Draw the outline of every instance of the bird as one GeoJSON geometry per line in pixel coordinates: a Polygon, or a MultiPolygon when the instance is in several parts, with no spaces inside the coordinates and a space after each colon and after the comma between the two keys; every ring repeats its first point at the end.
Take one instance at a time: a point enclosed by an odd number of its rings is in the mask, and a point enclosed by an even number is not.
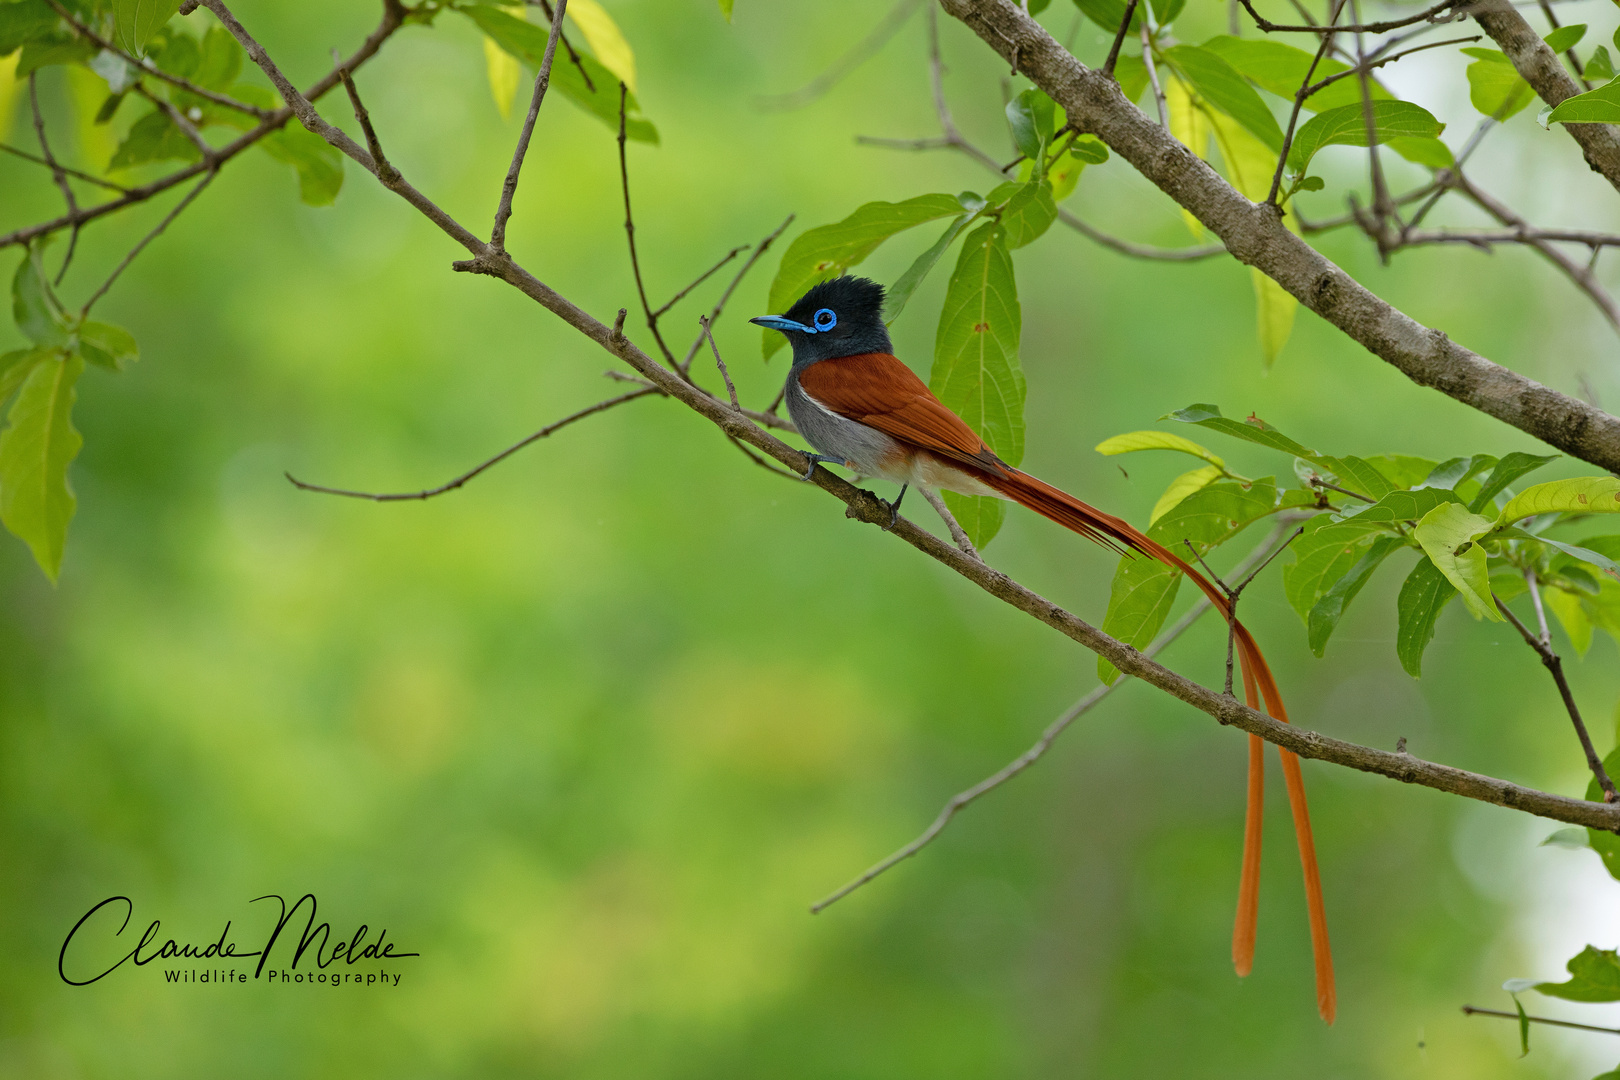
{"type": "MultiPolygon", "coordinates": [[[[905,363],[897,358],[883,317],[885,290],[878,282],[846,274],[815,284],[783,314],[758,316],[749,321],[783,333],[793,349],[783,400],[798,431],[813,449],[803,479],[810,480],[819,464],[837,464],[861,475],[900,484],[900,493],[890,505],[890,529],[897,523],[900,504],[910,487],[1010,500],[1113,551],[1155,559],[1187,575],[1229,622],[1249,705],[1288,722],[1278,685],[1251,633],[1235,618],[1229,596],[1181,558],[1121,518],[1109,514],[1004,462],[972,427],[939,400],[905,363]]],[[[1336,989],[1319,871],[1301,771],[1295,754],[1278,748],[1304,874],[1320,1016],[1331,1025],[1336,1011],[1336,989]]],[[[1257,917],[1264,764],[1262,739],[1249,735],[1247,799],[1243,854],[1232,953],[1237,974],[1245,977],[1252,968],[1257,917]]]]}

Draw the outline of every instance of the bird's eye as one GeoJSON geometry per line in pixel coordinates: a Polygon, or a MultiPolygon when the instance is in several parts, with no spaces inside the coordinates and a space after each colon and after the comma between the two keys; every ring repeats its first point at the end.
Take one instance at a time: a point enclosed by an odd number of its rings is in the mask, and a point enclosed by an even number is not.
{"type": "Polygon", "coordinates": [[[826,331],[835,327],[837,322],[836,314],[830,309],[823,308],[816,312],[813,320],[815,328],[819,331],[826,331]]]}

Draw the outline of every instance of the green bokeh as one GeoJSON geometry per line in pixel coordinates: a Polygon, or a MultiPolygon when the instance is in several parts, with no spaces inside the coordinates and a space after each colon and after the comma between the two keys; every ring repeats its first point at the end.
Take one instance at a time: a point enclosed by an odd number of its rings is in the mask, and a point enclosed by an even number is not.
{"type": "MultiPolygon", "coordinates": [[[[675,403],[643,400],[560,433],[444,499],[383,506],[298,493],[281,476],[396,491],[436,484],[541,425],[612,393],[607,356],[509,288],[448,269],[463,252],[352,166],[334,208],[301,207],[287,166],[247,155],[139,260],[98,311],[137,333],[144,359],[128,373],[85,376],[77,416],[87,444],[71,476],[80,500],[58,589],[46,584],[20,543],[0,543],[0,1076],[1211,1077],[1563,1075],[1546,1048],[1518,1064],[1514,1026],[1460,1015],[1463,1002],[1501,1007],[1500,979],[1531,972],[1509,893],[1478,889],[1453,856],[1465,822],[1514,859],[1541,835],[1516,814],[1307,763],[1340,981],[1340,1022],[1316,1020],[1298,862],[1274,765],[1255,974],[1238,981],[1227,957],[1241,843],[1244,739],[1134,683],[1075,725],[1045,763],[965,813],[930,850],[819,916],[806,906],[919,832],[947,799],[1024,750],[1051,718],[1095,684],[1093,658],[802,486],[764,473],[675,403]],[[156,964],[75,989],[54,971],[64,933],[92,903],[119,892],[181,940],[212,941],[225,917],[258,927],[254,896],[313,891],[338,932],[364,921],[420,953],[395,988],[164,984],[156,964]]],[[[1017,255],[1029,396],[1026,468],[1138,522],[1183,463],[1164,454],[1105,460],[1089,448],[1196,400],[1255,414],[1329,452],[1502,453],[1534,442],[1407,380],[1307,313],[1271,375],[1261,372],[1249,271],[1226,260],[1169,266],[1126,260],[1058,228],[1017,255]]],[[[850,79],[805,109],[771,112],[756,99],[811,79],[876,17],[865,3],[741,4],[729,29],[710,0],[629,0],[611,7],[637,51],[642,104],[664,143],[629,148],[643,267],[656,304],[724,252],[798,213],[797,229],[839,219],[861,202],[990,186],[968,159],[861,147],[854,135],[932,135],[921,26],[914,23],[850,79]]],[[[1318,661],[1273,572],[1243,602],[1301,725],[1573,794],[1585,786],[1575,741],[1541,668],[1508,629],[1447,610],[1419,683],[1400,672],[1392,644],[1399,557],[1368,587],[1318,661]]],[[[1332,258],[1419,319],[1561,391],[1583,374],[1617,399],[1613,341],[1579,296],[1526,253],[1421,249],[1382,268],[1365,241],[1340,232],[1319,241],[1332,258]]],[[[477,33],[448,16],[402,33],[358,79],[391,159],[469,225],[487,222],[518,124],[496,114],[477,33]]],[[[545,105],[508,240],[527,268],[605,321],[633,301],[610,133],[562,100],[545,105]]],[[[996,565],[1090,619],[1100,619],[1113,566],[1107,553],[1016,509],[988,555],[996,565]]],[[[372,5],[256,0],[237,12],[301,82],[371,28],[372,5]]],[[[1180,215],[1117,159],[1087,171],[1069,207],[1147,243],[1188,243],[1180,215]]],[[[1007,71],[958,25],[942,27],[958,118],[971,135],[1010,158],[996,83],[1007,71]]],[[[738,292],[715,334],[746,401],[768,402],[786,367],[756,359],[772,257],[738,292]]],[[[82,298],[161,212],[153,207],[87,230],[64,290],[82,298]]],[[[48,175],[0,159],[3,229],[57,212],[48,175]]],[[[1601,188],[1568,142],[1520,117],[1500,139],[1535,151],[1564,184],[1601,188]]],[[[1613,642],[1604,637],[1571,672],[1597,727],[1620,691],[1613,642]]],[[[898,351],[925,369],[945,275],[936,271],[895,327],[898,351]]],[[[1219,682],[1225,637],[1213,623],[1190,632],[1165,658],[1192,677],[1219,682]]],[[[918,233],[882,249],[863,269],[891,281],[932,238],[918,233]]],[[[666,319],[683,348],[719,287],[711,283],[666,319]]],[[[1249,476],[1287,470],[1286,459],[1205,439],[1249,476]]],[[[53,70],[40,79],[53,118],[65,124],[74,87],[53,70]]],[[[1353,175],[1345,160],[1311,211],[1329,217],[1353,175]]],[[[1182,17],[1191,41],[1223,29],[1214,6],[1182,17]]],[[[93,165],[109,151],[92,130],[69,152],[93,165]]],[[[1076,48],[1088,58],[1107,49],[1088,24],[1076,48]]],[[[1073,11],[1055,4],[1042,18],[1066,32],[1073,11]]]]}

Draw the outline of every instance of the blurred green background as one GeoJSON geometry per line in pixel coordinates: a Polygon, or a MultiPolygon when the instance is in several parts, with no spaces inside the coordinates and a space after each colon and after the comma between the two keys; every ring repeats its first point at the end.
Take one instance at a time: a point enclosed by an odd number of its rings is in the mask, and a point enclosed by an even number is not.
{"type": "MultiPolygon", "coordinates": [[[[1339,1023],[1316,1019],[1299,870],[1273,754],[1258,962],[1240,981],[1227,958],[1241,841],[1244,739],[1152,690],[1129,684],[1073,727],[1043,764],[966,812],[930,850],[817,917],[806,906],[920,832],[947,798],[1022,752],[1051,718],[1095,685],[1094,658],[799,485],[760,471],[676,403],[642,400],[559,433],[458,492],[424,504],[372,505],[296,492],[281,473],[342,486],[411,490],[439,483],[539,426],[612,393],[606,356],[510,289],[448,268],[463,252],[353,167],[334,208],[302,207],[288,167],[245,155],[142,257],[98,310],[138,335],[144,359],[123,376],[92,370],[80,384],[78,506],[59,588],[48,585],[20,542],[0,544],[0,1077],[523,1077],[1586,1076],[1620,1060],[1620,1039],[1542,1031],[1521,1063],[1512,1024],[1460,1015],[1462,1003],[1508,1008],[1504,977],[1554,978],[1579,946],[1620,940],[1620,890],[1589,852],[1536,847],[1556,824],[1307,762],[1340,982],[1339,1023]],[[77,989],[56,977],[61,938],[91,904],[119,892],[179,940],[211,942],[226,918],[261,927],[253,896],[311,892],[340,934],[363,921],[417,952],[397,988],[164,985],[156,964],[77,989]]],[[[1330,453],[1500,454],[1538,444],[1406,379],[1306,312],[1273,372],[1261,371],[1248,271],[1227,259],[1172,266],[1124,259],[1060,227],[1017,255],[1030,397],[1027,469],[1141,522],[1180,461],[1100,458],[1090,447],[1195,401],[1255,414],[1330,453]]],[[[643,105],[664,143],[629,148],[643,264],[656,305],[724,252],[799,214],[790,236],[872,200],[990,186],[968,159],[857,147],[854,135],[935,135],[920,17],[831,94],[796,112],[765,111],[757,98],[806,83],[877,22],[883,8],[854,0],[796,5],[740,0],[729,28],[711,0],[619,0],[608,5],[637,51],[643,105]]],[[[1244,603],[1300,724],[1574,795],[1585,788],[1580,755],[1549,680],[1509,628],[1447,609],[1419,682],[1395,662],[1393,601],[1405,564],[1376,578],[1318,661],[1271,572],[1244,603]]],[[[1379,294],[1487,356],[1562,390],[1620,400],[1616,339],[1585,299],[1528,253],[1419,249],[1382,268],[1366,241],[1339,232],[1317,243],[1379,294]]],[[[452,16],[403,31],[358,78],[390,156],[415,183],[476,229],[485,227],[518,125],[493,107],[477,31],[452,16]]],[[[633,301],[610,132],[562,99],[546,102],[516,205],[509,246],[529,269],[604,320],[633,301]]],[[[1613,194],[1530,109],[1486,142],[1474,178],[1542,223],[1615,228],[1613,194]]],[[[1103,551],[1017,510],[987,554],[994,564],[1087,618],[1100,619],[1114,562],[1103,551]]],[[[237,13],[301,83],[374,24],[375,4],[244,0],[237,13]]],[[[1103,228],[1163,246],[1192,242],[1177,210],[1117,159],[1087,171],[1069,206],[1103,228]]],[[[1009,158],[997,60],[959,25],[941,20],[951,100],[969,136],[1009,158]]],[[[771,400],[786,356],[761,364],[755,328],[780,248],[742,287],[715,333],[748,402],[771,400]]],[[[1447,121],[1454,146],[1473,125],[1459,55],[1444,49],[1391,70],[1391,81],[1447,121]]],[[[163,211],[155,206],[90,227],[64,291],[81,299],[163,211]]],[[[1614,641],[1602,637],[1571,675],[1605,753],[1620,685],[1614,641]]],[[[60,212],[45,171],[0,159],[0,229],[60,212]]],[[[78,85],[55,68],[39,81],[69,159],[99,169],[113,146],[105,129],[67,134],[78,85]]],[[[926,373],[945,274],[937,272],[895,328],[899,354],[926,373]]],[[[1218,684],[1225,634],[1209,621],[1165,654],[1178,670],[1218,684]]],[[[929,240],[920,230],[883,248],[862,270],[891,281],[929,240]]],[[[1225,7],[1203,0],[1177,24],[1188,41],[1225,31],[1225,7]]],[[[1285,457],[1212,441],[1238,470],[1287,474],[1285,457]]],[[[711,282],[666,320],[683,345],[719,289],[711,282]]],[[[1337,213],[1357,159],[1343,149],[1341,183],[1304,205],[1317,218],[1337,213]]],[[[1538,1000],[1531,1011],[1613,1024],[1617,1010],[1538,1000]]],[[[1564,17],[1612,30],[1613,10],[1587,2],[1564,17]]],[[[1107,45],[1084,23],[1074,48],[1094,62],[1107,45]]],[[[1061,37],[1076,15],[1059,2],[1042,17],[1061,37]]],[[[20,111],[10,141],[33,145],[20,111]]]]}

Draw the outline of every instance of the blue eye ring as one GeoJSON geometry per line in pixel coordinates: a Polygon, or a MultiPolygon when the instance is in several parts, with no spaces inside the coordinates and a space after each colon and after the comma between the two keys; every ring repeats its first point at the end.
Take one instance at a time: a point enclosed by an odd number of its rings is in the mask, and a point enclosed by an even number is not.
{"type": "Polygon", "coordinates": [[[816,331],[823,332],[833,329],[837,324],[837,315],[830,309],[824,308],[816,311],[812,321],[816,331]]]}

